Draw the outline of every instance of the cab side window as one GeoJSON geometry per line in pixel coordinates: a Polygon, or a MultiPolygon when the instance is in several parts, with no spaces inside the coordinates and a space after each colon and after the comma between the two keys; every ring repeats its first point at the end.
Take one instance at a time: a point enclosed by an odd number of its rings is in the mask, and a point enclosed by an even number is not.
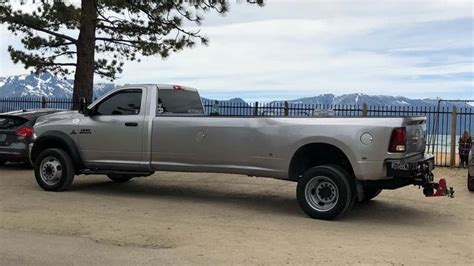
{"type": "Polygon", "coordinates": [[[131,89],[127,90],[120,91],[110,96],[100,103],[98,105],[95,109],[95,115],[138,115],[140,112],[142,96],[142,89],[131,89]]]}

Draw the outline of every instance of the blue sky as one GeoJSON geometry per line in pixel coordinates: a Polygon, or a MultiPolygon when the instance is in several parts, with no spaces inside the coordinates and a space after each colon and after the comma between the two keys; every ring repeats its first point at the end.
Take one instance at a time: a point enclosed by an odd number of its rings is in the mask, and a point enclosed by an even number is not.
{"type": "MultiPolygon", "coordinates": [[[[144,58],[140,63],[132,62],[125,65],[125,70],[116,83],[172,83],[197,87],[205,97],[222,99],[240,97],[249,100],[287,99],[312,96],[325,93],[343,94],[357,92],[370,94],[399,95],[414,98],[474,99],[474,66],[474,5],[472,1],[321,1],[297,1],[269,0],[263,8],[232,2],[230,12],[224,17],[209,13],[201,28],[210,40],[210,46],[198,47],[175,54],[165,60],[155,57],[144,58]]],[[[19,41],[1,25],[2,40],[0,46],[0,75],[22,74],[26,72],[20,65],[13,65],[6,51],[7,44],[19,45],[19,41]]]]}

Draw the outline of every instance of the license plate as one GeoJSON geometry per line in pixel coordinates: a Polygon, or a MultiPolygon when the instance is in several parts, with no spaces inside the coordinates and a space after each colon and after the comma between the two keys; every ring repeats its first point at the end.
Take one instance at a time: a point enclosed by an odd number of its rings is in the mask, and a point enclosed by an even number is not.
{"type": "Polygon", "coordinates": [[[7,136],[6,134],[0,134],[0,142],[4,142],[6,140],[7,136]]]}
{"type": "Polygon", "coordinates": [[[391,168],[395,170],[408,171],[410,167],[410,165],[409,164],[402,161],[398,162],[392,162],[391,167],[391,168]]]}

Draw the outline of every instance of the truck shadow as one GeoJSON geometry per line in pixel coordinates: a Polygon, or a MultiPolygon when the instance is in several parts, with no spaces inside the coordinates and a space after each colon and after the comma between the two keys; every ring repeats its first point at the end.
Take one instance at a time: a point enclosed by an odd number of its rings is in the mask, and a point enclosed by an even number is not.
{"type": "Polygon", "coordinates": [[[420,208],[416,206],[416,202],[412,202],[413,205],[406,205],[388,200],[381,197],[381,199],[375,199],[367,203],[358,203],[354,205],[352,209],[345,218],[349,221],[362,224],[368,222],[375,224],[390,224],[396,226],[413,225],[422,228],[424,227],[431,228],[433,224],[443,225],[447,225],[455,222],[454,217],[444,216],[440,214],[436,204],[433,204],[433,207],[429,209],[420,208]]]}
{"type": "Polygon", "coordinates": [[[19,170],[17,171],[24,170],[33,170],[33,168],[31,164],[24,162],[8,162],[3,165],[0,165],[0,171],[4,171],[4,170],[8,171],[12,171],[19,170]]]}
{"type": "MultiPolygon", "coordinates": [[[[220,184],[201,186],[196,182],[187,183],[183,182],[178,183],[140,182],[132,181],[126,184],[119,184],[107,181],[99,183],[82,182],[73,186],[71,190],[76,192],[117,197],[128,197],[136,199],[168,200],[190,204],[194,203],[207,204],[215,206],[226,205],[230,208],[267,214],[282,215],[297,218],[309,218],[300,208],[293,193],[279,193],[274,189],[266,189],[264,183],[253,191],[241,191],[229,190],[229,186],[224,186],[220,184]]],[[[356,203],[346,216],[336,219],[335,223],[361,223],[393,225],[399,226],[404,225],[431,226],[434,216],[439,223],[452,224],[454,218],[447,216],[440,216],[435,205],[427,210],[416,206],[416,202],[409,206],[392,202],[382,198],[363,204],[356,203]]]]}
{"type": "Polygon", "coordinates": [[[264,186],[260,187],[264,193],[242,192],[224,190],[217,185],[209,187],[193,186],[197,182],[190,182],[193,184],[172,184],[168,183],[164,184],[155,182],[151,183],[140,183],[132,181],[123,184],[111,182],[93,183],[83,183],[72,186],[71,191],[83,193],[131,198],[147,200],[168,200],[186,203],[194,203],[216,205],[232,205],[229,207],[234,207],[251,210],[259,212],[274,212],[292,216],[301,216],[305,214],[300,211],[298,204],[295,199],[284,195],[269,194],[264,192],[264,186]]]}

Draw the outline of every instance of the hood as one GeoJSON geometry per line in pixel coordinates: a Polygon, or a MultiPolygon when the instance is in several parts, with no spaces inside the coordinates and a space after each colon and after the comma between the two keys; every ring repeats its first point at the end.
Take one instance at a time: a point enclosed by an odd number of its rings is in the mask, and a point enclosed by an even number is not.
{"type": "Polygon", "coordinates": [[[63,111],[56,113],[42,116],[38,118],[35,124],[35,126],[59,122],[60,121],[71,120],[77,117],[82,116],[82,114],[80,114],[76,111],[63,111]]]}

